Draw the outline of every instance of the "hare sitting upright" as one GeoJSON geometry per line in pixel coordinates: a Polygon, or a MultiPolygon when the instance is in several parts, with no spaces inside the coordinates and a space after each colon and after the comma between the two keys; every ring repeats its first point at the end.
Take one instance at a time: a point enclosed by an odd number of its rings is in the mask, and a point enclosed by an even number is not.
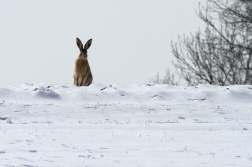
{"type": "Polygon", "coordinates": [[[78,38],[76,38],[76,42],[78,47],[79,47],[80,51],[79,57],[77,59],[75,63],[74,76],[74,84],[78,86],[89,86],[92,82],[93,78],[92,76],[90,67],[87,59],[88,55],[87,56],[87,51],[91,45],[92,43],[92,39],[89,39],[86,43],[83,49],[83,45],[80,39],[78,38]]]}

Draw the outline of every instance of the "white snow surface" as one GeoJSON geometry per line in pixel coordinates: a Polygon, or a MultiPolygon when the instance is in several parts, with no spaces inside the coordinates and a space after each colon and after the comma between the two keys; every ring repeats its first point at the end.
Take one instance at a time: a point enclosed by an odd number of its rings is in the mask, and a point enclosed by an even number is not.
{"type": "Polygon", "coordinates": [[[68,167],[144,167],[189,166],[193,167],[202,166],[216,167],[241,166],[247,167],[252,166],[252,86],[248,85],[221,86],[201,85],[194,87],[159,85],[154,86],[146,85],[104,85],[95,83],[86,88],[68,84],[50,84],[42,83],[37,85],[25,84],[17,86],[9,85],[0,85],[0,167],[6,167],[47,167],[51,166],[68,167]]]}

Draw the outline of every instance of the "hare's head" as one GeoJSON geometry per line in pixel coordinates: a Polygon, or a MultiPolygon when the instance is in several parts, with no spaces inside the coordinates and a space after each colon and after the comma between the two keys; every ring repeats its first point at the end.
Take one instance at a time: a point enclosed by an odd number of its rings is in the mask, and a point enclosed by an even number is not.
{"type": "Polygon", "coordinates": [[[87,59],[87,55],[88,57],[87,52],[87,51],[91,45],[92,43],[92,39],[89,39],[86,43],[84,47],[83,46],[83,45],[80,39],[78,38],[76,38],[76,42],[78,47],[79,47],[80,53],[79,57],[86,59],[87,59]]]}

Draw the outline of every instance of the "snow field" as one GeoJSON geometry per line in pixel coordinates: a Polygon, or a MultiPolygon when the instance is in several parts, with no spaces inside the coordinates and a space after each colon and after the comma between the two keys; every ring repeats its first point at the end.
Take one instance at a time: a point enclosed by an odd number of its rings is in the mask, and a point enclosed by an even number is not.
{"type": "Polygon", "coordinates": [[[0,85],[0,166],[20,166],[24,167],[47,166],[64,166],[68,167],[97,166],[136,166],[147,167],[158,166],[162,167],[169,166],[252,166],[252,86],[248,85],[242,86],[238,85],[225,87],[205,85],[200,85],[196,87],[192,87],[161,85],[154,86],[144,85],[137,85],[125,86],[116,84],[108,86],[95,83],[87,87],[77,87],[73,85],[54,85],[42,83],[37,85],[25,84],[19,86],[7,85],[0,85]]]}

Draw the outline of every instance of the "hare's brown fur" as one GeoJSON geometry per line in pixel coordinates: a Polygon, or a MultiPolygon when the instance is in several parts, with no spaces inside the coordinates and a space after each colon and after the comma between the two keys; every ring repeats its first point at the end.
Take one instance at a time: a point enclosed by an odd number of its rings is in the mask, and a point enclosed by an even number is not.
{"type": "Polygon", "coordinates": [[[79,40],[81,39],[76,38],[76,42],[78,47],[79,47],[80,51],[80,55],[79,56],[75,62],[74,77],[74,84],[78,86],[89,86],[92,82],[93,79],[91,71],[87,58],[87,51],[90,46],[91,46],[92,40],[93,39],[88,40],[85,45],[84,48],[81,41],[79,40]]]}

